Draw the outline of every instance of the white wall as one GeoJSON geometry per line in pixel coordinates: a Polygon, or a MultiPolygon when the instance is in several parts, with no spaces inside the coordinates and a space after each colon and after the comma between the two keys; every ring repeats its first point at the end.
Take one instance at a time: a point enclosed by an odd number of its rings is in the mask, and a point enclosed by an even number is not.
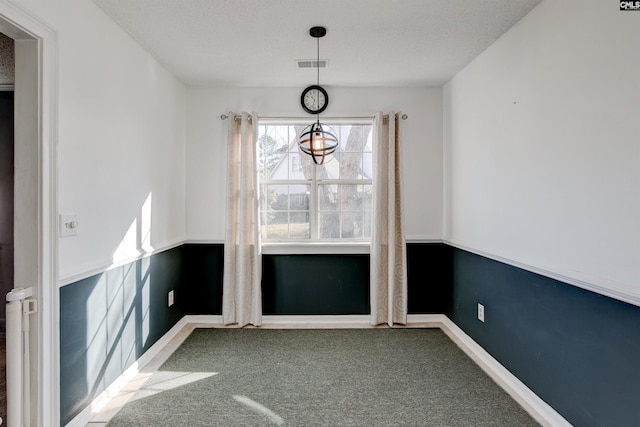
{"type": "MultiPolygon", "coordinates": [[[[226,122],[218,118],[223,113],[248,111],[271,117],[308,117],[310,121],[315,117],[305,113],[299,105],[301,88],[188,88],[187,95],[187,233],[189,240],[224,241],[226,165],[226,122]]],[[[409,116],[408,120],[402,122],[404,139],[403,144],[403,176],[405,187],[405,206],[406,234],[409,239],[442,239],[442,113],[440,88],[328,88],[331,103],[323,115],[327,117],[362,116],[372,116],[377,111],[401,111],[409,116]]]]}
{"type": "Polygon", "coordinates": [[[79,215],[79,236],[60,239],[59,273],[62,282],[69,281],[146,250],[164,247],[185,238],[185,112],[186,98],[184,85],[177,80],[92,2],[83,0],[21,0],[16,2],[57,31],[59,44],[59,207],[60,213],[75,213],[79,215]],[[144,245],[144,236],[149,229],[151,233],[150,245],[144,245]],[[143,206],[151,193],[151,210],[143,210],[143,206]],[[122,245],[125,234],[129,239],[122,245]]]}
{"type": "Polygon", "coordinates": [[[640,129],[638,125],[640,109],[640,56],[634,47],[640,39],[640,22],[638,13],[618,11],[618,2],[595,0],[544,0],[541,4],[456,76],[444,87],[445,191],[446,223],[444,236],[454,244],[550,272],[571,282],[640,305],[640,129]]]}

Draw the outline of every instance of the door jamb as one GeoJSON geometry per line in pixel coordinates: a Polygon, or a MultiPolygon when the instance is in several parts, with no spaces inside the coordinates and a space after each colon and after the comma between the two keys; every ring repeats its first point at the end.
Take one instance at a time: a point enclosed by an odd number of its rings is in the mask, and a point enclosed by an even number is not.
{"type": "Polygon", "coordinates": [[[35,362],[36,382],[36,390],[32,389],[32,395],[37,401],[35,424],[42,426],[59,426],[59,312],[57,219],[58,213],[57,178],[58,96],[57,32],[32,14],[9,1],[0,1],[0,31],[16,40],[34,41],[36,46],[34,50],[36,58],[32,58],[37,65],[37,94],[36,117],[37,159],[31,159],[37,172],[37,233],[37,274],[36,283],[32,284],[38,300],[37,329],[37,358],[35,362]]]}

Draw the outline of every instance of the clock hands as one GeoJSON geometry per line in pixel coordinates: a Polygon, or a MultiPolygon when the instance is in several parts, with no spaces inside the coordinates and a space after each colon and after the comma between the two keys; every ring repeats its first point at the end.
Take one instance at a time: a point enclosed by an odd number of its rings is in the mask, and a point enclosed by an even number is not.
{"type": "Polygon", "coordinates": [[[301,98],[301,102],[304,110],[310,114],[318,114],[325,110],[329,101],[329,98],[324,89],[320,87],[314,85],[306,88],[303,92],[301,98]]]}
{"type": "Polygon", "coordinates": [[[315,95],[314,91],[310,91],[307,96],[313,103],[313,107],[316,108],[318,107],[318,101],[314,95],[315,95]]]}

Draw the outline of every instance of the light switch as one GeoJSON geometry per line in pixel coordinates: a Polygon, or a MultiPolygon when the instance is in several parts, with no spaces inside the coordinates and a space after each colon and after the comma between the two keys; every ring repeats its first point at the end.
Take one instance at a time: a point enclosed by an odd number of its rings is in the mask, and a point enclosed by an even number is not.
{"type": "Polygon", "coordinates": [[[60,230],[60,236],[61,238],[65,237],[76,236],[78,233],[79,224],[78,219],[78,214],[60,214],[60,222],[59,226],[60,230]]]}

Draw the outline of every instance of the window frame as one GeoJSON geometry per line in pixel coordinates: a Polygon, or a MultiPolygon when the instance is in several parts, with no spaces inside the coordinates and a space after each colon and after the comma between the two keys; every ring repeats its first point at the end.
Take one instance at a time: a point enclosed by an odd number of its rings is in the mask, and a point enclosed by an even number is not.
{"type": "MultiPolygon", "coordinates": [[[[284,238],[262,239],[261,244],[264,253],[269,254],[305,253],[318,254],[345,253],[366,254],[370,252],[371,236],[358,238],[320,238],[319,222],[320,214],[318,196],[320,185],[369,185],[373,191],[373,175],[367,179],[360,179],[354,178],[348,179],[332,178],[326,179],[318,178],[317,167],[312,166],[311,179],[277,179],[266,181],[263,176],[259,174],[260,193],[262,197],[262,186],[275,185],[289,186],[300,185],[308,185],[310,189],[309,206],[309,238],[284,238]]],[[[373,118],[323,118],[321,123],[336,127],[343,125],[355,126],[360,125],[371,126],[370,138],[374,138],[373,118]]],[[[260,119],[256,128],[260,129],[263,126],[309,126],[314,119],[299,118],[260,119]]],[[[367,213],[373,218],[373,200],[370,211],[361,211],[367,213]]],[[[256,144],[258,144],[261,133],[256,134],[256,144]]],[[[373,158],[373,144],[370,151],[373,158]]],[[[256,153],[260,156],[259,146],[256,153]]],[[[287,156],[289,152],[290,144],[287,148],[287,156]]],[[[263,212],[260,205],[260,217],[263,212]]],[[[288,214],[293,211],[287,209],[288,214]]],[[[337,211],[341,213],[349,211],[337,211]]]]}

